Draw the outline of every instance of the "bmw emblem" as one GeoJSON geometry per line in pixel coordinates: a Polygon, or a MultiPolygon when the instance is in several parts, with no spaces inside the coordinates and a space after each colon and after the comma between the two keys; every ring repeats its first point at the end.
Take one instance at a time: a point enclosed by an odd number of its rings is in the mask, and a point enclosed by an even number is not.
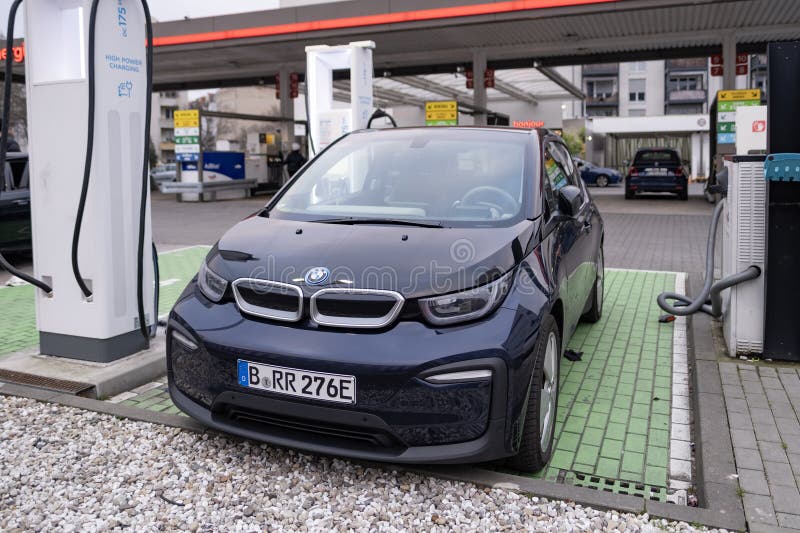
{"type": "Polygon", "coordinates": [[[304,279],[306,284],[311,285],[319,285],[325,283],[329,279],[330,273],[330,269],[323,267],[314,267],[309,270],[305,275],[304,279]]]}

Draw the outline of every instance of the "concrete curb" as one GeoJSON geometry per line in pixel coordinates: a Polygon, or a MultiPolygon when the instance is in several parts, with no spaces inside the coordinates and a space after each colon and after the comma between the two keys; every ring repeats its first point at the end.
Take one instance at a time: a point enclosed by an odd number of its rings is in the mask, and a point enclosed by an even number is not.
{"type": "MultiPolygon", "coordinates": [[[[510,490],[555,500],[568,500],[597,509],[610,510],[640,514],[646,512],[652,517],[689,523],[699,523],[712,527],[739,530],[745,530],[744,514],[740,506],[738,515],[724,510],[696,508],[650,501],[640,497],[622,495],[498,472],[470,466],[433,466],[401,465],[352,461],[378,468],[417,473],[455,481],[467,482],[482,486],[510,490]]],[[[0,384],[0,395],[24,397],[140,421],[163,425],[200,433],[217,433],[188,417],[163,413],[86,398],[47,391],[30,387],[11,384],[0,384]]],[[[226,438],[243,440],[235,436],[225,435],[226,438]]]]}
{"type": "MultiPolygon", "coordinates": [[[[713,338],[711,317],[702,313],[698,313],[691,317],[689,331],[690,360],[694,365],[692,376],[692,396],[694,412],[695,463],[699,504],[726,519],[730,529],[743,530],[747,529],[742,500],[738,493],[738,479],[718,364],[718,359],[713,338]]],[[[696,294],[700,288],[699,276],[692,275],[690,279],[690,294],[696,294]]]]}
{"type": "Polygon", "coordinates": [[[41,355],[35,350],[28,350],[9,355],[0,360],[0,368],[48,378],[61,379],[86,383],[93,386],[90,392],[95,398],[107,398],[132,389],[166,374],[166,341],[162,330],[152,342],[149,349],[109,363],[98,363],[41,355]]]}

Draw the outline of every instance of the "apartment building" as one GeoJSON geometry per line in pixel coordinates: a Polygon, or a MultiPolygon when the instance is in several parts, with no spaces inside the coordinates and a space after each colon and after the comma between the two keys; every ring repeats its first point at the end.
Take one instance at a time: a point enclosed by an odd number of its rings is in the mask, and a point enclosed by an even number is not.
{"type": "Polygon", "coordinates": [[[175,110],[188,108],[187,92],[167,91],[165,92],[153,92],[152,97],[152,115],[150,129],[151,139],[160,163],[175,162],[174,128],[173,115],[175,110]]]}

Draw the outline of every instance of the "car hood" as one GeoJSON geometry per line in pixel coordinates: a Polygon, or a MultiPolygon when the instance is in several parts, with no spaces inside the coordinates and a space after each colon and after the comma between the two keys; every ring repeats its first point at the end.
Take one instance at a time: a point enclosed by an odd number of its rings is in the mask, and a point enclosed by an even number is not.
{"type": "Polygon", "coordinates": [[[208,262],[211,269],[230,280],[245,277],[265,279],[304,286],[303,276],[313,267],[326,267],[332,272],[325,286],[394,290],[410,298],[465,289],[489,282],[512,268],[521,261],[535,234],[537,221],[524,220],[512,226],[499,228],[423,228],[406,226],[333,224],[291,221],[254,216],[239,223],[227,232],[209,254],[208,262]]]}

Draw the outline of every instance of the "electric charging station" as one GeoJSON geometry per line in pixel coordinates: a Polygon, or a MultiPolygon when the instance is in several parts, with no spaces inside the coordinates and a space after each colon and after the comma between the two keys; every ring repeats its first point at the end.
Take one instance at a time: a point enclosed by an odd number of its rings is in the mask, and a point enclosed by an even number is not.
{"type": "Polygon", "coordinates": [[[96,6],[96,25],[91,22],[92,0],[25,0],[27,105],[28,111],[34,274],[53,288],[51,293],[36,291],[36,315],[41,353],[106,363],[146,348],[149,344],[139,320],[141,296],[148,326],[158,318],[154,316],[154,268],[150,257],[151,229],[150,200],[141,174],[146,163],[149,95],[147,47],[147,11],[140,0],[99,1],[96,6]],[[82,222],[77,221],[86,164],[91,164],[82,222]],[[73,240],[78,240],[76,269],[70,262],[73,240]],[[80,272],[89,297],[77,281],[75,272],[80,272]],[[87,147],[87,136],[93,129],[93,143],[87,147]],[[86,119],[94,105],[94,121],[86,119]]]}
{"type": "Polygon", "coordinates": [[[800,361],[800,331],[797,327],[796,308],[800,285],[800,254],[796,251],[800,238],[800,147],[796,133],[800,112],[800,100],[797,96],[800,85],[800,42],[770,43],[768,50],[769,96],[767,110],[757,106],[736,117],[737,155],[725,156],[725,170],[717,176],[719,191],[724,196],[714,213],[708,241],[705,283],[700,294],[693,298],[674,293],[663,293],[658,298],[659,307],[674,315],[683,316],[702,311],[721,320],[729,354],[734,357],[753,354],[776,360],[800,361]],[[723,278],[713,282],[716,227],[723,213],[725,218],[723,236],[723,278]],[[766,138],[755,135],[765,133],[766,138]]]}
{"type": "Polygon", "coordinates": [[[342,135],[349,132],[367,127],[373,109],[373,68],[372,51],[375,47],[374,41],[361,41],[338,46],[319,45],[305,47],[307,56],[306,85],[307,109],[310,137],[309,156],[313,157],[342,135]],[[334,70],[349,70],[351,102],[350,108],[333,108],[333,74],[334,70]]]}

